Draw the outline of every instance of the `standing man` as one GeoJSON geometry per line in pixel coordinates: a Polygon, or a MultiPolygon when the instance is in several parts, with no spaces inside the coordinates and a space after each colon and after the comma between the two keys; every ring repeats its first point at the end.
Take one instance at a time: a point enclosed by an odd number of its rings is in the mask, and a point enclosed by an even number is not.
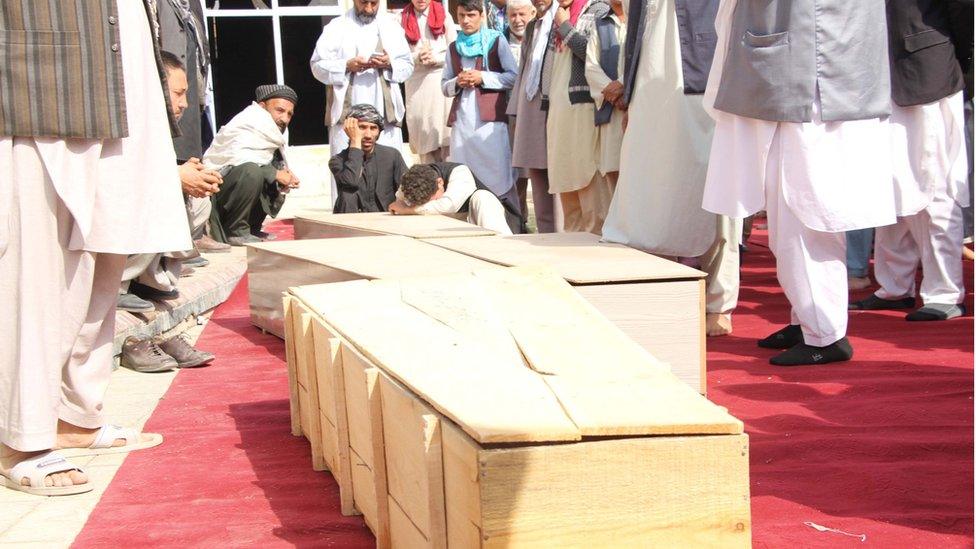
{"type": "Polygon", "coordinates": [[[922,278],[918,293],[923,306],[905,317],[910,321],[948,320],[962,315],[965,290],[961,253],[963,234],[962,205],[969,203],[968,174],[963,97],[964,79],[954,42],[972,37],[954,37],[947,3],[934,0],[889,0],[886,5],[893,103],[891,117],[895,189],[898,220],[895,224],[877,228],[875,232],[875,276],[881,287],[872,295],[850,305],[851,309],[871,310],[890,309],[909,309],[915,306],[916,272],[920,262],[922,267],[922,278]]]}
{"type": "Polygon", "coordinates": [[[565,231],[580,231],[601,234],[612,196],[610,188],[598,167],[597,130],[594,123],[595,109],[585,75],[585,62],[589,34],[595,30],[595,21],[606,16],[611,9],[605,0],[558,0],[559,5],[554,16],[554,48],[549,90],[543,88],[543,102],[548,101],[547,160],[550,192],[558,194],[564,217],[565,231]]]}
{"type": "Polygon", "coordinates": [[[268,239],[269,235],[261,230],[266,216],[275,217],[280,210],[289,191],[299,186],[300,181],[287,167],[286,151],[288,143],[287,129],[297,104],[297,93],[289,86],[269,84],[256,87],[255,102],[239,113],[220,129],[203,158],[205,168],[219,171],[223,178],[220,192],[212,198],[213,205],[210,221],[211,236],[216,240],[239,246],[268,239]]]}
{"type": "Polygon", "coordinates": [[[737,303],[739,287],[739,240],[742,224],[731,218],[705,211],[701,205],[705,184],[714,125],[702,105],[702,97],[715,46],[712,34],[719,0],[661,0],[654,9],[647,0],[632,0],[628,17],[621,103],[628,105],[628,124],[620,149],[620,174],[603,233],[606,239],[660,255],[697,258],[706,274],[706,334],[712,336],[726,335],[732,332],[731,314],[737,303]]]}
{"type": "Polygon", "coordinates": [[[457,9],[458,24],[461,30],[456,41],[449,46],[447,61],[442,78],[442,93],[453,100],[448,124],[452,126],[450,161],[467,165],[475,176],[500,198],[510,194],[517,202],[506,113],[507,101],[507,90],[511,89],[517,74],[516,62],[501,32],[483,26],[483,7],[480,0],[460,0],[457,9]]]}
{"type": "Polygon", "coordinates": [[[176,120],[169,117],[164,77],[153,32],[155,22],[150,2],[61,0],[53,3],[7,0],[1,5],[0,34],[24,36],[15,47],[7,47],[0,84],[0,202],[0,309],[0,408],[0,472],[6,487],[45,496],[87,492],[93,488],[80,468],[66,461],[54,448],[88,448],[93,454],[112,447],[135,449],[156,445],[162,438],[106,425],[101,403],[112,371],[116,298],[126,255],[190,249],[191,245],[170,134],[177,131],[176,120]]]}
{"type": "Polygon", "coordinates": [[[766,208],[771,248],[776,257],[777,277],[792,307],[789,324],[758,342],[760,347],[783,350],[769,360],[780,367],[848,361],[854,353],[847,339],[848,302],[845,231],[887,225],[895,221],[889,125],[891,93],[885,24],[884,0],[774,0],[765,2],[722,0],[716,19],[717,44],[703,104],[716,123],[703,199],[704,209],[739,219],[766,208]]]}
{"type": "MultiPolygon", "coordinates": [[[[325,123],[329,130],[329,144],[333,155],[348,147],[348,138],[342,126],[351,105],[370,104],[384,117],[379,142],[400,150],[402,146],[401,124],[405,114],[405,108],[399,85],[410,77],[414,69],[413,57],[401,26],[391,15],[379,11],[379,0],[353,0],[353,8],[328,23],[322,31],[310,60],[313,76],[327,86],[327,98],[325,123]]],[[[334,180],[331,196],[337,196],[334,180]]]]}
{"type": "Polygon", "coordinates": [[[514,86],[507,113],[515,117],[512,162],[514,167],[526,171],[531,184],[538,233],[549,233],[557,230],[555,197],[549,192],[546,137],[547,131],[548,102],[543,101],[543,83],[548,84],[551,74],[555,35],[552,31],[554,15],[559,5],[553,0],[535,0],[534,4],[538,16],[527,25],[521,53],[519,76],[514,86]]]}
{"type": "Polygon", "coordinates": [[[524,35],[529,23],[535,18],[536,12],[535,8],[530,0],[513,0],[508,2],[506,10],[508,25],[503,34],[508,42],[514,57],[518,63],[521,58],[521,52],[524,35]]]}
{"type": "Polygon", "coordinates": [[[406,118],[410,139],[410,149],[419,156],[421,162],[437,162],[446,160],[449,153],[450,131],[447,125],[451,102],[440,92],[440,83],[448,47],[456,39],[457,31],[453,19],[441,3],[436,0],[413,0],[410,6],[404,8],[401,13],[401,24],[410,47],[415,69],[413,73],[405,82],[406,104],[406,118]]]}

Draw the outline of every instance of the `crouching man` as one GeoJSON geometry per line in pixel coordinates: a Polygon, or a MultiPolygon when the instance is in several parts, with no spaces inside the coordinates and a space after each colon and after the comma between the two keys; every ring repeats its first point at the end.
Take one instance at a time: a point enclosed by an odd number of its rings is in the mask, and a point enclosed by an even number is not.
{"type": "Polygon", "coordinates": [[[446,162],[414,165],[405,172],[400,181],[400,187],[396,194],[397,200],[390,205],[389,212],[398,215],[417,215],[467,213],[468,222],[504,235],[520,232],[522,221],[519,206],[511,201],[510,192],[500,198],[474,176],[468,167],[462,164],[446,162]]]}

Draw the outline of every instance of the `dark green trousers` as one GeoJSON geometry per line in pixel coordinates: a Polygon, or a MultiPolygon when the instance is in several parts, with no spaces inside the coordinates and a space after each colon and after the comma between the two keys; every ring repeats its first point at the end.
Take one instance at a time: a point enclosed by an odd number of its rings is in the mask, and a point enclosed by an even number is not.
{"type": "Polygon", "coordinates": [[[259,165],[252,162],[233,167],[224,177],[219,192],[211,197],[213,205],[210,220],[211,237],[220,242],[226,242],[229,237],[239,237],[257,233],[268,215],[276,216],[284,201],[284,195],[279,192],[275,178],[277,170],[273,165],[259,165]]]}

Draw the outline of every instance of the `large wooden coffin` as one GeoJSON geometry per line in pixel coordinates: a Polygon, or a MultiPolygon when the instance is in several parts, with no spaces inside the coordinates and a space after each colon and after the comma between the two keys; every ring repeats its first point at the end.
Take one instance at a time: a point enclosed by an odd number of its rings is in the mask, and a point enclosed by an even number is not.
{"type": "Polygon", "coordinates": [[[308,435],[319,467],[331,470],[339,483],[343,512],[362,512],[380,547],[748,547],[750,543],[748,441],[740,422],[669,373],[667,368],[607,321],[568,285],[552,273],[505,269],[452,277],[347,282],[294,288],[285,299],[289,318],[288,359],[293,388],[296,433],[308,435]]]}
{"type": "Polygon", "coordinates": [[[261,243],[248,245],[248,276],[251,320],[253,324],[279,337],[285,336],[281,295],[290,287],[320,283],[366,279],[391,278],[430,275],[436,273],[464,273],[480,269],[498,269],[496,265],[442,249],[408,237],[388,235],[384,236],[359,237],[261,243]]]}
{"type": "Polygon", "coordinates": [[[670,364],[675,375],[704,394],[706,390],[704,272],[618,244],[601,243],[598,236],[588,233],[553,233],[484,238],[431,239],[426,242],[483,260],[506,266],[544,265],[552,268],[619,328],[659,359],[670,364]]]}
{"type": "Polygon", "coordinates": [[[357,236],[400,235],[415,238],[431,238],[483,236],[495,235],[495,232],[454,217],[445,215],[399,216],[386,213],[351,213],[347,214],[307,214],[296,217],[294,221],[294,233],[296,239],[313,239],[357,236]]]}

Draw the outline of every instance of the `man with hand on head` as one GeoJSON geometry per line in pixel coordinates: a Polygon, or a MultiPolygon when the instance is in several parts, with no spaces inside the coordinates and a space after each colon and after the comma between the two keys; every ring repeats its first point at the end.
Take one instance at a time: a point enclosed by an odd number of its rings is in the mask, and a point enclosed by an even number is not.
{"type": "Polygon", "coordinates": [[[285,154],[288,142],[287,128],[297,103],[297,93],[289,86],[272,84],[256,87],[256,101],[239,113],[219,131],[203,159],[205,168],[219,171],[223,177],[221,192],[214,196],[210,225],[211,236],[216,240],[236,245],[258,242],[271,238],[260,229],[267,215],[275,217],[283,205],[286,195],[290,190],[299,186],[299,179],[287,168],[285,154]]]}
{"type": "Polygon", "coordinates": [[[337,196],[332,213],[385,212],[394,201],[398,183],[406,167],[399,149],[377,143],[384,119],[377,109],[369,104],[359,104],[351,107],[342,126],[350,145],[330,159],[329,167],[337,185],[337,196]]]}
{"type": "Polygon", "coordinates": [[[394,215],[416,215],[468,213],[467,221],[503,235],[509,235],[519,232],[522,220],[519,208],[511,196],[499,197],[476,178],[467,167],[461,164],[447,162],[415,165],[408,169],[400,180],[400,187],[396,194],[397,199],[388,209],[394,215]]]}

